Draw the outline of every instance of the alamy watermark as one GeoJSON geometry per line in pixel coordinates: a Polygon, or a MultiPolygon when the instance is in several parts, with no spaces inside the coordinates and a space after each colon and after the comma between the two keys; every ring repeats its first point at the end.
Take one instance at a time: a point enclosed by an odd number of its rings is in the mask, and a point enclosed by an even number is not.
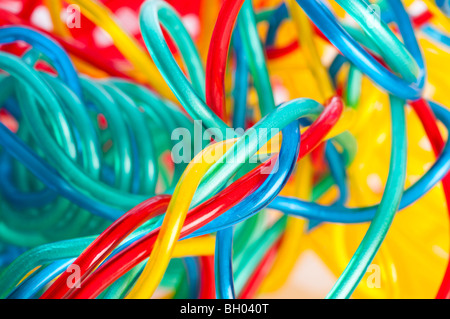
{"type": "Polygon", "coordinates": [[[371,274],[367,277],[366,283],[369,289],[370,288],[381,288],[381,270],[379,265],[375,264],[370,264],[366,272],[371,274]]]}
{"type": "Polygon", "coordinates": [[[68,28],[81,28],[81,10],[79,6],[74,4],[72,4],[67,6],[66,11],[67,16],[66,17],[65,21],[68,28]]]}
{"type": "Polygon", "coordinates": [[[226,151],[223,147],[211,148],[214,150],[204,151],[203,157],[195,157],[194,162],[203,161],[210,164],[216,162],[230,164],[259,163],[271,159],[270,167],[266,166],[261,172],[267,174],[276,172],[278,168],[278,161],[271,156],[279,151],[280,142],[279,137],[280,130],[277,128],[249,128],[246,132],[242,129],[227,128],[224,132],[217,128],[202,129],[202,120],[195,120],[193,134],[189,129],[181,127],[173,130],[171,135],[171,139],[174,143],[171,152],[172,159],[175,164],[191,162],[193,155],[201,152],[204,148],[205,143],[214,143],[214,141],[222,141],[239,137],[235,146],[226,151]]]}
{"type": "Polygon", "coordinates": [[[66,280],[66,284],[69,289],[76,288],[81,288],[81,282],[80,284],[81,274],[80,267],[76,264],[72,264],[67,268],[66,272],[71,273],[67,278],[66,280]]]}

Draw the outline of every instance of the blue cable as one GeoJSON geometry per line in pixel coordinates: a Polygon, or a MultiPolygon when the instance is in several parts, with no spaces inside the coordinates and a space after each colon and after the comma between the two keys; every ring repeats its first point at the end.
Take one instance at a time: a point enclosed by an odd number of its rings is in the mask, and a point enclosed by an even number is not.
{"type": "MultiPolygon", "coordinates": [[[[325,206],[314,203],[306,202],[295,198],[278,196],[267,207],[279,210],[287,214],[312,219],[317,219],[323,221],[339,223],[361,223],[370,221],[374,216],[378,205],[361,208],[349,208],[334,206],[325,206]]],[[[400,210],[410,205],[423,196],[441,180],[446,175],[450,168],[450,140],[448,140],[440,156],[429,170],[413,185],[404,192],[399,209],[400,210]]],[[[430,104],[437,118],[450,130],[450,113],[446,108],[441,106],[436,103],[429,101],[430,104]]]]}
{"type": "Polygon", "coordinates": [[[322,32],[330,41],[334,45],[359,69],[387,91],[400,98],[411,100],[415,100],[421,97],[421,95],[425,81],[425,73],[423,59],[420,53],[420,49],[415,38],[414,33],[407,14],[403,6],[396,0],[390,0],[390,4],[396,8],[395,14],[399,28],[405,41],[405,46],[410,52],[419,67],[420,71],[416,81],[412,83],[408,83],[390,72],[379,63],[354,39],[344,29],[338,22],[334,16],[321,0],[305,0],[301,1],[297,0],[298,3],[304,10],[313,22],[319,27],[322,32]],[[404,20],[406,15],[408,21],[404,20]]]}
{"type": "Polygon", "coordinates": [[[217,231],[214,259],[215,257],[215,272],[216,294],[217,299],[235,299],[235,292],[233,278],[232,256],[233,252],[233,226],[217,231]]]}
{"type": "Polygon", "coordinates": [[[249,83],[248,82],[248,75],[249,71],[242,41],[238,25],[239,23],[237,20],[232,39],[235,52],[236,56],[236,67],[234,83],[233,95],[234,101],[233,124],[234,128],[240,128],[245,129],[246,110],[247,102],[247,95],[249,83]]]}
{"type": "Polygon", "coordinates": [[[393,17],[394,17],[393,21],[397,24],[405,46],[413,57],[417,64],[419,68],[418,83],[419,88],[423,89],[426,81],[426,75],[427,73],[425,64],[422,53],[415,34],[410,18],[403,5],[401,0],[388,0],[390,6],[394,13],[393,17]]]}
{"type": "MultiPolygon", "coordinates": [[[[325,148],[325,158],[327,162],[329,167],[330,173],[338,188],[339,192],[339,196],[337,200],[331,206],[344,206],[349,197],[348,191],[347,180],[345,164],[341,154],[336,150],[336,148],[331,141],[327,141],[325,148]]],[[[312,220],[310,219],[308,223],[308,231],[310,231],[322,223],[320,220],[312,220]]]]}
{"type": "Polygon", "coordinates": [[[0,244],[5,247],[0,251],[0,268],[4,267],[8,265],[26,250],[25,248],[19,247],[14,245],[6,244],[0,244]]]}
{"type": "Polygon", "coordinates": [[[283,20],[289,17],[289,14],[285,2],[283,2],[274,12],[269,19],[269,25],[266,37],[265,46],[270,46],[274,45],[275,40],[277,31],[283,20]]]}
{"type": "MultiPolygon", "coordinates": [[[[5,101],[5,102],[2,107],[12,115],[16,120],[20,120],[21,116],[21,113],[20,108],[15,98],[11,96],[5,101]]],[[[5,89],[4,83],[6,82],[2,81],[1,83],[2,89],[5,89]]],[[[10,95],[12,94],[7,94],[10,95]]]]}
{"type": "Polygon", "coordinates": [[[16,187],[13,182],[12,177],[12,164],[11,157],[7,153],[3,152],[0,155],[0,174],[3,178],[0,179],[0,190],[2,194],[9,203],[13,206],[18,209],[22,209],[34,207],[42,207],[51,203],[55,198],[55,192],[54,192],[48,188],[46,188],[40,191],[32,192],[23,192],[16,187]]]}
{"type": "Polygon", "coordinates": [[[348,59],[343,56],[344,55],[338,54],[337,54],[335,58],[333,60],[328,70],[329,75],[333,82],[334,87],[336,87],[337,83],[337,74],[343,65],[348,62],[348,59]]]}
{"type": "MultiPolygon", "coordinates": [[[[327,143],[326,152],[326,156],[332,176],[337,183],[340,193],[339,200],[334,204],[341,205],[347,200],[348,194],[345,177],[345,166],[340,155],[337,152],[335,148],[331,143],[327,143]]],[[[275,11],[269,19],[269,25],[265,45],[270,46],[274,44],[277,31],[283,20],[289,17],[289,13],[285,2],[283,2],[275,11]]],[[[336,76],[338,71],[347,60],[344,56],[338,54],[333,61],[329,69],[330,76],[336,86],[336,76]]],[[[310,219],[308,225],[308,230],[310,230],[317,226],[322,222],[310,219]]],[[[301,124],[309,125],[312,123],[306,119],[302,119],[305,123],[301,124]]]]}
{"type": "Polygon", "coordinates": [[[200,280],[199,265],[198,258],[196,257],[184,257],[186,258],[182,258],[183,263],[186,269],[186,273],[189,293],[189,298],[192,299],[198,299],[199,295],[200,288],[199,285],[200,280]]]}
{"type": "Polygon", "coordinates": [[[58,276],[70,266],[75,260],[75,257],[71,259],[63,259],[57,260],[53,262],[41,270],[37,271],[37,273],[32,275],[27,278],[17,287],[13,291],[6,299],[30,299],[34,297],[45,285],[58,276]]]}
{"type": "Polygon", "coordinates": [[[15,42],[20,40],[28,43],[51,60],[53,64],[52,66],[56,69],[59,75],[70,88],[82,99],[82,91],[79,79],[75,69],[68,55],[60,45],[45,35],[33,29],[22,26],[9,26],[7,27],[0,27],[0,44],[5,44],[15,42]]]}
{"type": "Polygon", "coordinates": [[[202,227],[185,238],[191,238],[224,229],[237,223],[251,217],[265,207],[277,196],[288,180],[296,164],[299,152],[300,138],[298,121],[294,121],[282,130],[283,140],[277,162],[274,169],[263,183],[258,189],[236,205],[212,221],[202,227]]]}
{"type": "Polygon", "coordinates": [[[439,9],[448,17],[450,17],[450,0],[435,0],[435,2],[439,9]]]}
{"type": "MultiPolygon", "coordinates": [[[[294,139],[299,141],[299,135],[289,136],[290,130],[287,129],[293,127],[299,134],[298,126],[292,123],[283,130],[283,135],[291,137],[284,139],[280,152],[280,166],[277,172],[270,175],[262,186],[253,194],[221,216],[228,215],[224,221],[228,224],[224,226],[221,222],[217,223],[219,217],[184,239],[201,235],[223,229],[255,214],[275,196],[283,186],[290,175],[287,162],[294,166],[298,153],[298,147],[293,147],[292,143],[294,139]],[[245,211],[245,206],[249,206],[254,211],[245,211]],[[265,189],[272,185],[269,190],[265,189]]],[[[324,206],[298,200],[299,199],[277,196],[267,207],[280,210],[287,214],[313,219],[343,223],[358,223],[370,221],[374,216],[377,206],[362,208],[349,208],[334,206],[324,206]]],[[[426,193],[445,176],[450,168],[450,149],[448,140],[441,155],[425,175],[404,193],[399,209],[400,210],[408,206],[426,193]]],[[[434,102],[428,101],[439,120],[450,130],[450,111],[434,102]]],[[[142,232],[116,249],[107,259],[115,255],[146,234],[142,232]]]]}
{"type": "Polygon", "coordinates": [[[449,47],[450,47],[450,37],[433,26],[429,24],[428,24],[424,26],[423,26],[421,30],[429,37],[434,40],[439,42],[449,47]]]}
{"type": "Polygon", "coordinates": [[[339,192],[339,196],[337,200],[334,205],[344,206],[348,198],[348,187],[346,182],[347,180],[346,172],[345,168],[345,164],[341,155],[336,149],[336,148],[331,141],[327,141],[325,148],[325,157],[329,167],[330,173],[338,188],[339,192]]]}
{"type": "Polygon", "coordinates": [[[106,205],[101,202],[94,200],[88,197],[75,188],[70,184],[52,167],[37,155],[34,151],[12,132],[2,123],[0,123],[0,145],[13,157],[18,160],[49,188],[65,197],[73,202],[77,205],[101,217],[111,220],[115,220],[121,216],[124,212],[106,205]]]}

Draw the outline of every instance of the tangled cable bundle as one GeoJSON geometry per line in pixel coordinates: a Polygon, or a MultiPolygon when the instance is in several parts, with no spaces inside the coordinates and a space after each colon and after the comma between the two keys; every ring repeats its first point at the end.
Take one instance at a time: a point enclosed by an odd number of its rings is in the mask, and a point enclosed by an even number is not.
{"type": "Polygon", "coordinates": [[[297,0],[99,1],[83,0],[6,0],[0,3],[0,172],[0,297],[14,299],[37,298],[201,298],[314,297],[340,298],[450,298],[450,273],[449,258],[450,148],[447,144],[450,114],[446,105],[449,89],[450,1],[413,0],[297,0]]]}

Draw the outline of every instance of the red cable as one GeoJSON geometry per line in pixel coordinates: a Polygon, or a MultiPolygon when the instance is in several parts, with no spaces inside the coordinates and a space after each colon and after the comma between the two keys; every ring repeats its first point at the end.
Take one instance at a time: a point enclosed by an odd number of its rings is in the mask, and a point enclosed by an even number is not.
{"type": "Polygon", "coordinates": [[[320,176],[327,171],[328,167],[327,163],[325,159],[325,148],[326,144],[322,142],[311,152],[311,158],[314,169],[314,175],[318,175],[320,176]]]}
{"type": "MultiPolygon", "coordinates": [[[[147,219],[155,217],[163,212],[170,199],[169,195],[164,197],[155,197],[135,207],[100,235],[78,259],[75,263],[83,268],[83,277],[97,266],[124,238],[147,219]]],[[[215,37],[220,39],[212,44],[210,52],[211,60],[225,66],[229,44],[233,27],[242,2],[226,1],[221,11],[223,18],[217,22],[215,37]],[[230,34],[225,38],[223,34],[230,34]],[[215,54],[218,50],[221,54],[215,54]]],[[[316,143],[321,140],[336,122],[342,111],[342,104],[339,99],[339,103],[332,103],[335,107],[329,107],[321,114],[323,118],[315,122],[305,134],[300,152],[302,156],[314,148],[316,143]],[[315,125],[319,129],[312,129],[315,125]],[[308,134],[313,138],[307,138],[308,134]]],[[[61,38],[50,34],[44,30],[39,30],[52,36],[68,50],[113,75],[126,77],[113,67],[106,64],[101,60],[61,38]]],[[[222,89],[218,95],[210,94],[210,97],[222,96],[217,105],[223,104],[223,81],[225,68],[212,68],[217,63],[209,63],[210,76],[221,79],[221,85],[207,91],[212,93],[214,89],[222,89]]],[[[42,297],[58,298],[58,290],[61,284],[65,286],[66,276],[65,272],[42,297]]],[[[7,23],[18,19],[2,9],[0,13],[0,19],[7,23]]],[[[197,220],[191,220],[192,226],[191,232],[201,227],[196,224],[197,220]]],[[[21,24],[32,25],[24,21],[20,21],[21,24]]],[[[253,182],[262,182],[254,177],[253,182]]]]}
{"type": "MultiPolygon", "coordinates": [[[[98,266],[103,260],[107,256],[130,234],[138,227],[148,220],[160,215],[165,212],[172,196],[168,195],[159,195],[151,198],[136,206],[118,219],[93,241],[73,263],[79,267],[80,280],[82,280],[98,266]]],[[[68,289],[66,282],[68,277],[72,274],[64,271],[58,278],[44,293],[41,297],[43,299],[52,298],[50,299],[62,298],[68,289]]]]}
{"type": "MultiPolygon", "coordinates": [[[[81,284],[81,288],[74,290],[73,295],[71,291],[64,297],[71,297],[90,298],[97,295],[111,283],[150,255],[153,245],[159,232],[159,227],[138,240],[114,256],[97,269],[93,275],[86,278],[81,284]]],[[[263,183],[267,176],[262,175],[260,171],[270,164],[268,162],[261,165],[232,184],[224,190],[207,201],[188,212],[184,225],[181,231],[180,238],[184,238],[191,233],[200,228],[229,209],[258,188],[263,183]]]]}
{"type": "Polygon", "coordinates": [[[412,107],[419,118],[430,142],[432,146],[435,155],[439,156],[444,146],[444,141],[437,125],[437,121],[435,117],[433,112],[427,102],[423,98],[409,103],[412,107]]]}
{"type": "Polygon", "coordinates": [[[343,104],[341,98],[334,96],[325,103],[326,105],[323,112],[319,116],[311,125],[302,135],[302,139],[300,147],[299,160],[304,156],[311,151],[320,144],[320,143],[326,136],[338,121],[342,113],[343,109],[343,104]]]}
{"type": "MultiPolygon", "coordinates": [[[[79,266],[82,277],[82,282],[102,261],[124,238],[148,219],[163,213],[166,209],[171,197],[170,195],[160,195],[152,198],[137,206],[128,212],[106,229],[73,263],[79,266]]],[[[185,226],[182,231],[190,228],[192,232],[199,228],[217,216],[217,212],[223,213],[243,198],[255,190],[264,181],[266,176],[259,174],[259,170],[256,169],[244,176],[211,199],[189,212],[186,218],[185,226]]],[[[65,283],[69,274],[63,273],[58,279],[40,298],[61,298],[66,294],[69,289],[65,283]]],[[[156,233],[154,230],[152,234],[158,234],[159,228],[156,233]]]]}
{"type": "MultiPolygon", "coordinates": [[[[428,104],[424,99],[421,99],[410,103],[420,120],[424,128],[428,138],[433,148],[434,153],[437,158],[440,154],[444,146],[444,141],[437,125],[437,121],[432,110],[428,104]]],[[[450,261],[449,259],[444,277],[435,299],[450,299],[450,261]]],[[[447,174],[442,180],[442,184],[446,200],[449,217],[450,217],[450,174],[447,174]]]]}
{"type": "Polygon", "coordinates": [[[244,2],[244,0],[225,0],[219,13],[213,32],[208,53],[206,68],[206,103],[219,117],[224,118],[224,114],[225,104],[224,83],[229,46],[234,26],[240,9],[244,2]]]}
{"type": "Polygon", "coordinates": [[[433,17],[433,15],[430,11],[426,10],[420,14],[416,16],[412,17],[412,22],[414,27],[418,28],[429,22],[428,21],[433,17]]]}
{"type": "MultiPolygon", "coordinates": [[[[125,249],[110,259],[95,271],[95,273],[85,279],[81,284],[81,288],[70,291],[64,297],[77,298],[94,298],[113,282],[122,275],[149,256],[159,230],[159,228],[135,242],[125,249]]],[[[231,185],[225,190],[200,206],[189,212],[179,238],[182,238],[191,233],[229,209],[231,203],[236,203],[242,199],[246,195],[242,194],[244,189],[253,183],[252,190],[248,194],[259,186],[263,179],[258,172],[271,162],[268,160],[267,162],[243,177],[231,185]],[[238,183],[244,178],[246,179],[242,186],[238,183]],[[224,193],[228,190],[229,194],[224,193]]],[[[300,151],[300,156],[304,156],[318,145],[326,135],[339,118],[342,111],[342,101],[338,98],[333,98],[319,117],[303,135],[301,144],[305,147],[300,151]],[[332,120],[331,117],[337,117],[332,120]]]]}
{"type": "Polygon", "coordinates": [[[199,260],[200,264],[200,273],[201,271],[200,284],[199,299],[216,299],[215,290],[215,285],[214,262],[214,256],[200,256],[199,260]]]}
{"type": "MultiPolygon", "coordinates": [[[[207,78],[216,80],[214,82],[206,80],[207,88],[207,100],[209,105],[219,114],[223,113],[224,99],[224,80],[227,55],[232,32],[239,10],[242,5],[243,1],[232,1],[228,0],[224,4],[221,9],[214,31],[208,56],[207,69],[207,78]],[[216,83],[211,87],[209,83],[216,83]]],[[[141,208],[140,205],[121,218],[103,233],[74,263],[81,267],[82,280],[130,233],[143,222],[149,218],[155,217],[157,214],[150,210],[148,214],[140,212],[141,208]],[[127,221],[126,226],[122,228],[117,226],[127,221]]],[[[342,111],[342,103],[340,99],[335,98],[330,101],[331,106],[327,107],[316,122],[305,132],[305,136],[302,138],[305,142],[301,144],[300,152],[300,156],[312,150],[317,143],[325,136],[338,119],[342,111]],[[312,135],[312,139],[307,137],[312,135]],[[317,134],[310,134],[314,132],[317,134]]],[[[68,274],[64,273],[48,290],[41,298],[62,298],[68,289],[65,284],[68,274]]],[[[186,218],[186,224],[187,226],[189,217],[186,218]]]]}
{"type": "MultiPolygon", "coordinates": [[[[208,87],[207,96],[210,100],[208,104],[212,106],[222,104],[223,110],[224,90],[223,82],[229,44],[234,24],[243,1],[237,2],[228,0],[224,4],[219,15],[213,34],[213,39],[208,58],[210,62],[207,74],[217,80],[216,86],[208,87]],[[222,31],[226,36],[219,37],[222,31]],[[214,100],[214,96],[219,96],[218,100],[214,100]],[[217,94],[211,94],[215,89],[217,94]],[[227,50],[220,50],[224,48],[225,46],[227,50]]],[[[313,149],[325,136],[338,120],[342,111],[343,106],[341,100],[335,97],[329,101],[329,105],[319,117],[303,135],[300,150],[300,157],[313,149]]],[[[104,257],[113,249],[128,235],[127,231],[132,232],[138,226],[137,222],[142,221],[141,216],[145,221],[145,217],[149,218],[147,214],[138,214],[138,218],[136,218],[117,234],[115,233],[116,226],[110,228],[102,234],[102,238],[108,238],[109,250],[101,255],[104,257]],[[114,244],[109,242],[114,241],[114,244]]],[[[89,247],[90,249],[82,254],[75,263],[81,267],[81,271],[84,279],[102,260],[98,254],[100,250],[93,247],[89,247]]],[[[49,289],[42,297],[45,298],[60,298],[64,296],[68,290],[65,284],[67,278],[67,274],[63,274],[49,289]]],[[[135,214],[139,213],[139,208],[132,210],[131,214],[135,214]]],[[[128,214],[119,220],[127,220],[128,214]]],[[[185,224],[188,225],[189,213],[185,224]]],[[[206,81],[207,85],[212,81],[206,81]]]]}
{"type": "Polygon", "coordinates": [[[270,46],[266,47],[266,54],[268,59],[270,60],[280,58],[285,56],[293,52],[299,48],[300,46],[298,42],[299,41],[293,41],[287,45],[282,47],[278,47],[270,46]]]}

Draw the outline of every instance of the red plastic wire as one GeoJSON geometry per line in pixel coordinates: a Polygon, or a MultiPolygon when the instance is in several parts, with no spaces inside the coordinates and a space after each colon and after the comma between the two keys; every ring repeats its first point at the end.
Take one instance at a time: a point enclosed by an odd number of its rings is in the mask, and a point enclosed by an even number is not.
{"type": "Polygon", "coordinates": [[[215,284],[214,261],[214,256],[200,256],[199,260],[200,266],[201,277],[200,278],[200,284],[199,299],[216,299],[215,290],[215,284]]]}
{"type": "Polygon", "coordinates": [[[311,158],[314,169],[314,177],[316,178],[323,176],[328,170],[328,165],[325,159],[325,148],[326,144],[322,142],[311,152],[311,158]]]}
{"type": "MultiPolygon", "coordinates": [[[[65,282],[69,274],[65,273],[43,294],[42,298],[60,298],[65,297],[78,298],[94,297],[121,275],[133,267],[148,256],[159,230],[154,231],[112,258],[98,269],[93,276],[88,276],[112,250],[128,235],[146,220],[155,217],[163,212],[171,197],[155,197],[135,207],[112,225],[103,233],[79,256],[75,262],[80,268],[82,276],[82,289],[70,292],[65,282]],[[131,263],[125,261],[126,257],[133,252],[137,252],[131,263]],[[100,274],[110,275],[107,281],[101,279],[100,274]],[[90,282],[102,281],[103,285],[89,285],[90,282]]],[[[237,1],[226,0],[220,12],[218,21],[214,30],[208,57],[207,68],[207,101],[211,108],[219,115],[223,115],[224,103],[224,80],[227,56],[233,27],[243,0],[237,1]]],[[[186,236],[227,210],[260,185],[264,180],[260,174],[251,173],[245,176],[209,201],[189,212],[180,237],[186,236]],[[242,191],[243,185],[247,192],[242,191]]],[[[322,140],[335,124],[339,118],[343,108],[342,101],[335,96],[329,102],[324,111],[305,133],[302,137],[300,152],[300,158],[313,149],[322,140]]],[[[73,53],[82,55],[83,60],[92,61],[96,58],[90,55],[84,56],[84,51],[79,52],[77,48],[63,39],[56,37],[59,42],[73,53]]],[[[0,11],[0,21],[16,22],[17,17],[11,17],[8,12],[0,11]]],[[[106,70],[110,67],[96,61],[95,64],[106,70]]]]}
{"type": "MultiPolygon", "coordinates": [[[[154,231],[137,241],[102,265],[92,276],[88,276],[129,234],[147,220],[162,214],[166,209],[171,197],[167,195],[158,195],[136,206],[109,227],[73,262],[81,268],[82,288],[70,291],[66,284],[68,273],[64,272],[40,298],[91,298],[96,296],[111,283],[147,257],[150,253],[159,230],[154,231]]],[[[206,95],[207,103],[216,114],[223,118],[225,109],[224,84],[226,65],[231,36],[236,19],[244,0],[225,0],[221,9],[214,30],[208,54],[206,73],[206,95]]],[[[187,236],[224,212],[255,190],[266,178],[259,172],[267,162],[231,185],[208,201],[190,211],[186,219],[180,238],[187,236]]],[[[341,98],[333,97],[321,115],[302,136],[299,159],[318,146],[340,117],[343,107],[341,98]]],[[[444,141],[440,133],[433,112],[424,99],[410,103],[421,120],[436,157],[440,154],[444,145],[444,141]]],[[[79,45],[40,29],[40,31],[55,38],[66,50],[111,75],[129,78],[125,74],[119,71],[112,65],[79,45]]],[[[280,243],[279,239],[266,253],[245,286],[239,298],[252,298],[272,265],[280,243]]],[[[214,281],[214,260],[212,256],[200,256],[201,272],[200,298],[215,298],[214,281]]],[[[34,6],[25,6],[24,10],[17,16],[0,9],[0,24],[19,24],[33,26],[28,21],[34,6]]],[[[299,46],[296,40],[284,47],[278,48],[268,47],[266,52],[269,59],[279,58],[296,50],[299,46]]],[[[450,298],[450,260],[445,275],[436,298],[450,298]]],[[[419,27],[429,21],[432,15],[428,10],[413,18],[413,26],[419,27]]],[[[442,181],[448,207],[450,201],[450,173],[442,181]]],[[[318,29],[314,27],[318,35],[328,41],[318,29]]]]}
{"type": "MultiPolygon", "coordinates": [[[[108,286],[122,275],[149,256],[159,230],[157,229],[132,244],[107,261],[90,276],[84,279],[81,283],[81,287],[68,292],[64,297],[75,298],[95,298],[108,286]]],[[[231,185],[226,189],[208,201],[197,207],[188,213],[186,220],[180,235],[181,239],[196,230],[229,209],[229,208],[255,189],[262,183],[264,179],[259,172],[264,167],[270,164],[270,160],[231,185]],[[245,195],[242,190],[249,190],[245,195]]],[[[300,157],[305,155],[318,145],[337,121],[342,111],[342,101],[338,98],[333,98],[319,117],[302,136],[302,145],[306,145],[300,152],[300,157]],[[330,117],[337,117],[333,119],[330,117]]]]}
{"type": "Polygon", "coordinates": [[[325,103],[326,105],[323,112],[319,116],[317,120],[308,128],[302,136],[302,142],[300,146],[299,160],[304,156],[311,151],[320,144],[320,143],[326,136],[338,121],[343,110],[343,104],[341,98],[335,96],[330,99],[325,103]]]}
{"type": "Polygon", "coordinates": [[[232,32],[240,9],[244,2],[244,0],[225,0],[219,13],[213,32],[208,53],[206,68],[206,103],[219,117],[224,118],[225,100],[224,89],[224,84],[226,65],[232,32]]]}
{"type": "MultiPolygon", "coordinates": [[[[433,112],[427,102],[423,98],[410,103],[420,120],[424,128],[428,138],[432,146],[435,156],[438,157],[442,151],[444,145],[444,141],[437,125],[437,121],[433,112]]],[[[449,259],[444,277],[435,299],[450,299],[450,261],[449,259]]],[[[442,184],[446,200],[449,217],[450,219],[450,174],[447,174],[442,180],[442,184]]]]}
{"type": "MultiPolygon", "coordinates": [[[[109,255],[122,241],[138,227],[148,220],[164,213],[171,199],[171,195],[159,195],[149,199],[138,205],[122,216],[111,225],[90,244],[85,250],[72,264],[79,266],[81,279],[82,280],[103,261],[105,257],[109,255]]],[[[66,282],[71,273],[63,272],[58,278],[44,293],[41,297],[42,299],[53,298],[51,299],[62,298],[68,289],[66,282]]]]}
{"type": "MultiPolygon", "coordinates": [[[[111,283],[150,255],[154,243],[159,232],[158,228],[135,242],[110,259],[95,271],[93,275],[88,277],[81,282],[81,288],[76,289],[73,293],[65,296],[66,297],[92,298],[96,296],[111,283]]],[[[229,209],[249,194],[256,190],[264,181],[268,175],[261,174],[260,171],[271,163],[265,163],[244,176],[228,187],[224,190],[207,201],[188,212],[185,222],[179,238],[185,237],[194,231],[200,228],[229,209]]],[[[66,292],[69,290],[65,287],[60,287],[66,292]]],[[[61,291],[58,296],[63,292],[61,291]]]]}

